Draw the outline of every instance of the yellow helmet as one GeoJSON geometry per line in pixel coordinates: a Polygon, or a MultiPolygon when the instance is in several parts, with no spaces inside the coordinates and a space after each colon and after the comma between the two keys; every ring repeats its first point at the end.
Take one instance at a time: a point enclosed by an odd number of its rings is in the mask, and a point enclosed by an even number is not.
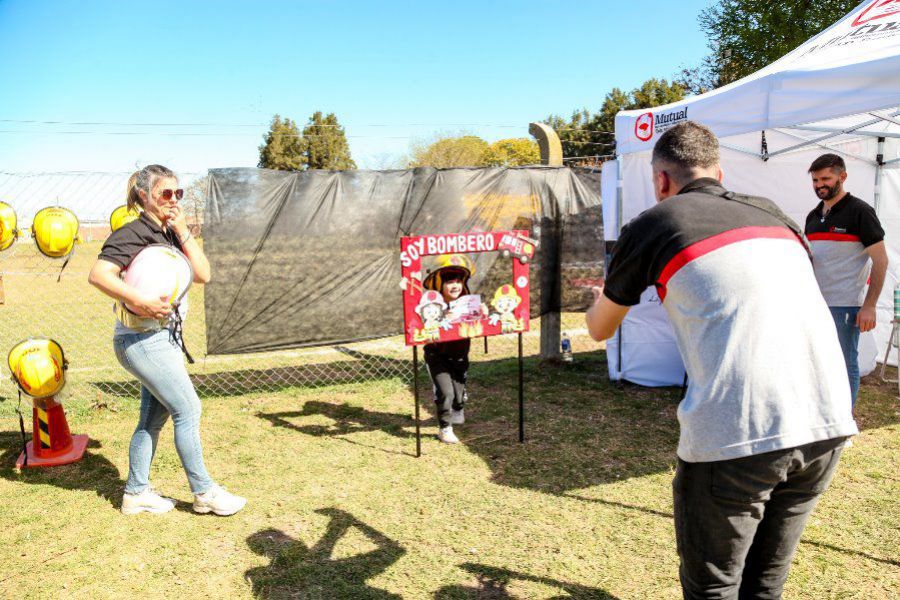
{"type": "Polygon", "coordinates": [[[129,210],[127,205],[121,205],[112,212],[110,218],[110,227],[113,232],[125,225],[139,218],[140,214],[139,210],[135,208],[129,210]]]}
{"type": "Polygon", "coordinates": [[[18,237],[17,220],[16,214],[13,208],[6,203],[0,202],[0,251],[8,249],[18,237]]]}
{"type": "Polygon", "coordinates": [[[35,215],[32,226],[32,234],[36,244],[41,253],[48,257],[55,258],[65,257],[73,252],[75,243],[78,238],[79,224],[78,219],[72,211],[61,207],[48,207],[41,210],[35,215]]]}
{"type": "Polygon", "coordinates": [[[472,260],[467,256],[463,254],[449,254],[438,256],[434,261],[433,265],[428,270],[422,285],[427,289],[441,291],[443,280],[442,273],[449,271],[457,271],[461,272],[463,279],[464,294],[469,294],[468,283],[469,278],[475,274],[475,266],[472,260]]]}
{"type": "Polygon", "coordinates": [[[68,365],[61,347],[58,343],[51,339],[43,338],[33,338],[23,341],[13,347],[8,356],[8,365],[13,379],[23,393],[35,398],[45,398],[58,394],[65,384],[65,371],[68,365]]]}

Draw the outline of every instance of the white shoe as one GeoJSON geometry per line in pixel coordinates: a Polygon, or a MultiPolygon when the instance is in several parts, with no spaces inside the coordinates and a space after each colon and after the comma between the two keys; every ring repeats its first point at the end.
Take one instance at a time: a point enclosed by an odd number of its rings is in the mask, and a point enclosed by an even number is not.
{"type": "Polygon", "coordinates": [[[204,493],[200,494],[195,494],[194,499],[193,508],[194,512],[204,514],[211,512],[220,516],[227,516],[232,515],[239,511],[246,505],[247,499],[230,493],[224,488],[218,485],[214,485],[211,489],[204,493]]]}
{"type": "Polygon", "coordinates": [[[454,434],[452,426],[448,426],[440,429],[439,432],[438,437],[441,442],[448,443],[452,444],[459,443],[459,440],[455,434],[454,434]]]}
{"type": "Polygon", "coordinates": [[[451,425],[455,425],[464,424],[465,420],[464,409],[458,410],[452,410],[448,421],[451,425]]]}
{"type": "Polygon", "coordinates": [[[148,512],[157,514],[169,512],[175,507],[175,502],[171,499],[160,496],[152,487],[148,486],[143,492],[136,494],[124,493],[121,508],[121,512],[126,515],[132,515],[144,512],[148,512]]]}

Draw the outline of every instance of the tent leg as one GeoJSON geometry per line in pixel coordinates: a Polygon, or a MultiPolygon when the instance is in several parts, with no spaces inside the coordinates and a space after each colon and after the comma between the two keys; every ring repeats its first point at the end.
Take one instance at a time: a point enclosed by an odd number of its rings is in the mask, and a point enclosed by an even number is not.
{"type": "Polygon", "coordinates": [[[877,137],[877,143],[876,166],[873,200],[873,203],[876,214],[880,216],[881,182],[883,174],[882,173],[884,162],[884,151],[885,137],[877,137]]]}

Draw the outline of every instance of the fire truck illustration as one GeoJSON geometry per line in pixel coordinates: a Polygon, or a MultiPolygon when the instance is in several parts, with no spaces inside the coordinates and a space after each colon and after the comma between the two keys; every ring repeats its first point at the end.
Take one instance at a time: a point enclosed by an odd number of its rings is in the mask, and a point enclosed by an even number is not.
{"type": "Polygon", "coordinates": [[[498,250],[504,258],[514,257],[521,261],[523,264],[528,262],[533,259],[538,242],[521,234],[516,235],[510,234],[504,234],[498,246],[498,250]]]}

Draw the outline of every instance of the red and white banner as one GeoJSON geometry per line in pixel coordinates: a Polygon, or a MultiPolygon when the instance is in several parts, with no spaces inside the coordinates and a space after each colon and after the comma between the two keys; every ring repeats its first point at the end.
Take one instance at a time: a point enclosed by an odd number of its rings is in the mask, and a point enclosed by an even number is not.
{"type": "Polygon", "coordinates": [[[536,242],[528,238],[526,230],[412,236],[401,238],[401,261],[405,342],[408,346],[529,331],[530,318],[530,263],[536,250],[536,242]],[[510,280],[494,290],[470,290],[471,293],[448,303],[438,290],[425,290],[423,284],[428,274],[423,271],[423,258],[431,256],[481,253],[498,252],[513,259],[510,280]]]}

